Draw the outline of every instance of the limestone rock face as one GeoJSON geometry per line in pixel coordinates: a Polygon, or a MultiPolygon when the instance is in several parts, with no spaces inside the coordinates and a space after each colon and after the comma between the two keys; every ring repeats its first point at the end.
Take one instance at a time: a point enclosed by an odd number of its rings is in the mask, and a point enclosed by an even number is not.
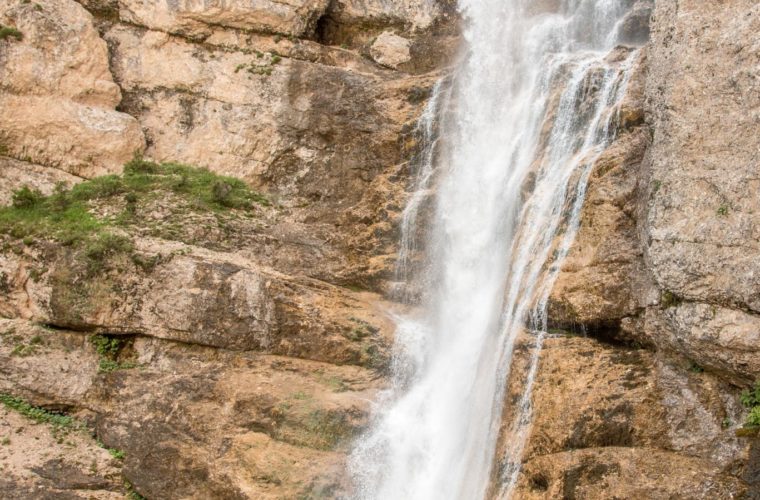
{"type": "Polygon", "coordinates": [[[46,3],[44,8],[36,9],[33,4],[8,1],[0,3],[3,23],[15,25],[23,34],[23,40],[8,39],[0,42],[0,82],[2,115],[0,119],[0,138],[7,155],[60,169],[79,176],[91,176],[119,170],[123,163],[144,147],[142,133],[135,118],[114,110],[122,95],[110,74],[107,48],[94,26],[92,16],[79,4],[71,0],[57,0],[46,3]]]}
{"type": "Polygon", "coordinates": [[[328,0],[290,0],[286,2],[269,0],[236,0],[230,1],[220,0],[201,2],[189,0],[163,0],[157,1],[135,0],[119,0],[119,15],[124,21],[156,30],[176,33],[195,38],[201,38],[207,36],[217,27],[233,28],[297,36],[309,35],[315,29],[317,21],[327,7],[328,0]]]}
{"type": "MultiPolygon", "coordinates": [[[[367,426],[370,403],[384,387],[390,360],[395,306],[381,295],[391,289],[401,213],[410,190],[411,160],[420,146],[414,127],[435,82],[445,76],[459,39],[456,3],[448,0],[290,0],[284,1],[0,0],[0,23],[18,28],[24,36],[0,41],[0,204],[25,184],[49,195],[60,181],[70,186],[92,176],[119,172],[136,151],[158,161],[183,162],[242,179],[270,201],[244,216],[234,210],[199,213],[188,201],[164,191],[133,209],[132,220],[114,230],[136,246],[95,272],[82,249],[48,239],[0,234],[0,392],[76,418],[87,428],[59,439],[14,411],[0,408],[0,457],[2,497],[121,498],[128,492],[123,479],[146,498],[338,498],[348,494],[344,460],[353,438],[367,426]],[[105,338],[114,351],[96,347],[105,338]]],[[[550,296],[550,326],[566,331],[547,338],[533,392],[533,423],[515,496],[522,498],[754,498],[760,487],[760,444],[735,435],[746,415],[737,395],[760,375],[760,221],[758,217],[759,6],[753,1],[637,0],[618,31],[619,46],[608,56],[620,61],[646,40],[616,119],[616,139],[593,165],[579,231],[550,296]]],[[[527,336],[518,342],[506,402],[519,398],[532,340],[527,336]]],[[[118,218],[130,201],[121,193],[86,206],[100,220],[118,218]]],[[[531,15],[556,14],[561,2],[542,0],[530,4],[531,15]]],[[[499,448],[509,443],[514,405],[506,404],[499,448]]]]}
{"type": "Polygon", "coordinates": [[[38,190],[44,194],[48,195],[52,193],[58,183],[63,183],[68,186],[78,183],[82,179],[64,171],[0,156],[0,174],[4,182],[0,188],[0,205],[11,205],[13,192],[25,186],[38,190]]]}
{"type": "MultiPolygon", "coordinates": [[[[74,455],[69,448],[61,465],[40,459],[57,446],[14,431],[11,444],[33,443],[24,453],[26,462],[15,461],[1,479],[0,490],[16,497],[37,484],[54,491],[102,489],[85,498],[122,498],[120,471],[129,478],[134,488],[146,497],[274,498],[322,495],[338,489],[343,453],[351,439],[366,422],[367,404],[377,387],[370,372],[361,368],[303,361],[298,359],[227,351],[142,337],[130,339],[119,355],[140,368],[107,372],[98,369],[98,354],[81,333],[32,327],[27,321],[0,320],[0,392],[12,391],[38,405],[64,407],[78,419],[92,423],[102,443],[123,453],[123,460],[109,460],[107,451],[92,445],[82,448],[91,439],[86,432],[73,431],[65,438],[78,444],[74,455]],[[17,345],[35,345],[22,356],[12,353],[17,345]],[[63,466],[71,473],[52,475],[63,466]]],[[[1,414],[0,429],[19,425],[17,414],[1,414]]],[[[50,435],[48,428],[31,426],[42,435],[50,435]]],[[[30,427],[21,420],[22,430],[30,427]]]]}
{"type": "MultiPolygon", "coordinates": [[[[548,339],[541,357],[542,368],[535,383],[532,431],[523,458],[523,468],[515,495],[520,498],[604,498],[612,492],[621,496],[634,495],[646,498],[687,495],[692,498],[739,498],[749,490],[736,473],[747,460],[749,451],[745,442],[734,434],[742,419],[742,407],[726,382],[710,374],[690,372],[686,364],[674,365],[645,350],[604,344],[589,338],[555,336],[548,339]]],[[[507,399],[520,398],[524,380],[512,378],[507,399]]],[[[514,415],[508,410],[504,417],[502,440],[511,439],[508,426],[514,415]]],[[[518,367],[527,362],[528,350],[519,349],[515,363],[518,367]]],[[[531,342],[526,339],[522,345],[526,348],[531,342]]]]}
{"type": "Polygon", "coordinates": [[[389,32],[383,32],[372,45],[370,49],[370,53],[375,61],[382,65],[397,69],[400,65],[409,61],[411,57],[409,52],[410,44],[409,40],[389,32]]]}
{"type": "Polygon", "coordinates": [[[661,302],[685,303],[664,314],[664,321],[653,320],[648,329],[654,337],[659,328],[667,328],[668,347],[673,346],[672,338],[698,363],[710,366],[729,377],[749,382],[758,375],[758,366],[748,358],[758,358],[757,330],[760,308],[760,233],[760,199],[757,195],[759,174],[757,127],[760,98],[757,81],[759,56],[753,34],[760,28],[760,8],[755,1],[735,1],[721,7],[657,2],[651,55],[652,61],[647,87],[648,107],[654,132],[650,156],[649,187],[650,198],[643,231],[646,262],[661,293],[661,302]]]}

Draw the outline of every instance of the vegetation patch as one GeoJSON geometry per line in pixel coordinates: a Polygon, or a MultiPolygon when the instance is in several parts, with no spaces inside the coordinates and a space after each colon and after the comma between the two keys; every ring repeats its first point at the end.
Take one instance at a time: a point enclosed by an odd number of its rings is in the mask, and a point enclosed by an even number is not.
{"type": "Polygon", "coordinates": [[[11,352],[11,356],[26,357],[35,354],[42,343],[42,338],[38,335],[36,335],[30,339],[28,343],[20,343],[14,346],[14,348],[11,352]]]}
{"type": "Polygon", "coordinates": [[[7,408],[17,412],[23,416],[37,423],[49,425],[53,436],[59,444],[63,443],[65,437],[72,431],[78,431],[86,429],[86,425],[82,422],[70,416],[54,412],[38,407],[32,405],[20,398],[6,394],[0,393],[0,402],[7,408]]]}
{"type": "Polygon", "coordinates": [[[110,448],[105,445],[102,441],[98,440],[97,439],[96,443],[100,448],[104,449],[114,458],[119,460],[123,460],[126,455],[124,451],[114,448],[110,448]]]}
{"type": "Polygon", "coordinates": [[[265,54],[259,51],[255,51],[257,59],[245,64],[239,64],[235,69],[235,74],[243,70],[244,70],[250,74],[255,74],[263,76],[271,76],[274,66],[280,63],[282,59],[281,56],[273,52],[265,54]]]}
{"type": "Polygon", "coordinates": [[[125,339],[114,336],[100,335],[95,335],[90,338],[90,341],[93,345],[100,358],[98,367],[98,371],[102,373],[108,373],[119,370],[131,369],[139,366],[135,363],[131,362],[120,362],[117,358],[127,342],[125,339]]]}
{"type": "Polygon", "coordinates": [[[223,214],[232,210],[248,211],[257,206],[270,206],[269,200],[250,189],[241,180],[212,173],[208,170],[175,163],[155,163],[137,157],[125,165],[123,174],[102,176],[80,183],[69,189],[61,182],[50,196],[44,196],[37,190],[26,186],[14,192],[11,206],[0,208],[0,233],[30,247],[40,240],[52,240],[74,249],[86,260],[91,273],[100,273],[111,258],[118,255],[130,255],[134,253],[134,246],[131,239],[123,234],[125,228],[142,222],[136,216],[140,206],[150,201],[165,198],[169,192],[185,201],[192,211],[223,214]],[[113,215],[98,217],[92,208],[105,203],[124,208],[113,215]]]}
{"type": "Polygon", "coordinates": [[[23,39],[23,33],[17,29],[13,27],[8,26],[0,25],[0,40],[4,40],[6,39],[13,38],[19,41],[23,39]]]}
{"type": "Polygon", "coordinates": [[[741,395],[741,401],[744,406],[750,410],[745,421],[745,428],[756,429],[760,428],[760,381],[759,379],[751,390],[745,391],[741,395]]]}
{"type": "Polygon", "coordinates": [[[677,307],[682,303],[682,299],[673,293],[667,290],[666,290],[661,293],[661,298],[660,302],[662,307],[665,308],[677,307]]]}

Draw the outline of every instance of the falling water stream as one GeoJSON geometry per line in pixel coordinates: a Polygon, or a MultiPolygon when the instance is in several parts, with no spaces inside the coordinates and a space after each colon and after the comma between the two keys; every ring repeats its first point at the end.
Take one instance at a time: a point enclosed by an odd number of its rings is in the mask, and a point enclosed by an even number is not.
{"type": "Polygon", "coordinates": [[[458,0],[464,24],[465,53],[454,75],[437,85],[418,126],[424,146],[417,160],[417,181],[404,213],[398,266],[400,279],[409,279],[420,246],[425,257],[415,278],[423,293],[415,312],[399,317],[392,387],[379,398],[370,430],[358,440],[348,463],[359,499],[422,500],[508,498],[519,476],[522,451],[530,430],[532,386],[546,329],[546,302],[560,266],[574,239],[588,179],[594,162],[614,138],[616,117],[638,51],[614,47],[631,0],[458,0]],[[521,335],[529,337],[533,348],[513,422],[500,422],[514,348],[521,335]],[[503,423],[509,429],[505,450],[496,446],[503,423]],[[419,233],[428,235],[419,246],[419,233]],[[426,231],[417,231],[423,219],[426,231]]]}

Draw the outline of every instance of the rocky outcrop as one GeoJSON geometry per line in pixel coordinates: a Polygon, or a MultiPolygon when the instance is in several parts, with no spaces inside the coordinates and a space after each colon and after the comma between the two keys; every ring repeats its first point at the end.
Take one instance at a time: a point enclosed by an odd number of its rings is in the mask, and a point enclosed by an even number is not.
{"type": "Polygon", "coordinates": [[[144,147],[143,135],[137,122],[133,117],[115,110],[121,99],[121,92],[110,75],[108,50],[93,24],[93,18],[82,6],[72,0],[58,0],[46,3],[44,8],[36,8],[34,4],[8,0],[0,3],[0,22],[14,25],[22,34],[22,40],[8,39],[0,40],[0,70],[2,74],[0,104],[4,112],[0,116],[0,142],[5,155],[65,171],[78,176],[90,176],[119,171],[124,162],[144,147]]]}
{"type": "MultiPolygon", "coordinates": [[[[727,382],[706,372],[695,371],[686,364],[672,365],[650,351],[632,347],[604,344],[595,339],[555,334],[546,341],[540,362],[542,366],[534,386],[532,432],[523,457],[523,467],[515,494],[521,498],[602,498],[609,494],[634,495],[648,498],[686,495],[692,498],[740,498],[748,491],[740,471],[751,453],[744,440],[735,436],[736,429],[741,426],[743,410],[735,392],[727,382]],[[668,470],[663,470],[662,463],[669,463],[668,470]]],[[[516,401],[522,392],[522,377],[513,377],[507,399],[516,401]]],[[[527,362],[531,340],[524,339],[516,361],[518,367],[527,362]]],[[[504,423],[513,421],[511,410],[507,407],[504,423]]],[[[502,439],[509,440],[509,432],[503,432],[502,439]]]]}
{"type": "Polygon", "coordinates": [[[642,233],[646,261],[666,311],[652,308],[646,330],[661,339],[662,348],[685,353],[699,363],[742,385],[751,384],[758,375],[758,346],[756,338],[759,323],[760,271],[757,257],[759,249],[757,180],[759,173],[756,111],[760,105],[756,82],[759,56],[751,43],[760,25],[758,5],[754,2],[733,1],[722,8],[659,2],[655,14],[657,21],[653,38],[652,61],[647,89],[651,123],[654,131],[648,175],[650,199],[642,233]]]}
{"type": "MultiPolygon", "coordinates": [[[[552,292],[549,308],[550,323],[637,348],[646,347],[655,353],[637,350],[630,377],[647,380],[649,401],[623,401],[635,395],[637,386],[613,389],[616,404],[624,404],[629,414],[620,421],[605,403],[584,403],[584,414],[575,420],[569,407],[564,408],[571,429],[600,425],[612,432],[625,420],[627,443],[564,440],[566,448],[545,445],[562,441],[545,431],[558,426],[542,420],[553,414],[546,401],[565,402],[570,396],[542,394],[542,383],[553,388],[553,382],[537,382],[535,420],[519,491],[527,498],[564,495],[594,497],[627,488],[620,480],[631,466],[638,471],[636,496],[755,497],[758,489],[756,440],[734,437],[747,415],[735,396],[760,376],[758,332],[760,325],[754,301],[760,296],[756,270],[759,238],[755,231],[758,198],[751,193],[757,173],[757,88],[758,53],[751,41],[758,28],[758,7],[752,2],[738,0],[719,6],[692,2],[656,1],[650,42],[621,113],[621,134],[594,166],[578,236],[552,292]],[[656,460],[682,461],[663,483],[646,471],[657,472],[656,460]],[[704,483],[679,477],[681,470],[699,470],[704,483]],[[649,412],[640,428],[636,426],[639,411],[649,412]],[[653,450],[637,457],[636,448],[653,450]],[[600,422],[587,409],[597,408],[600,422]],[[644,437],[653,429],[655,440],[644,437]],[[668,453],[646,465],[650,458],[668,453]]],[[[550,360],[552,345],[542,359],[554,374],[567,364],[574,367],[581,359],[550,360]]],[[[583,367],[556,384],[570,383],[593,368],[583,367]]],[[[649,6],[641,4],[630,15],[640,16],[649,6]]],[[[598,359],[595,349],[589,348],[586,353],[598,359]]],[[[583,388],[571,389],[574,399],[583,388]]],[[[632,27],[642,20],[627,19],[632,27]]],[[[574,351],[564,348],[564,357],[574,351]]]]}
{"type": "Polygon", "coordinates": [[[268,0],[244,1],[240,0],[208,2],[200,3],[186,0],[178,1],[161,0],[156,2],[140,0],[118,0],[119,18],[128,23],[141,25],[154,30],[179,34],[196,39],[203,39],[219,28],[232,28],[289,35],[299,37],[311,35],[316,27],[316,23],[327,7],[328,0],[309,0],[290,2],[281,2],[268,0]]]}
{"type": "MultiPolygon", "coordinates": [[[[370,401],[385,382],[393,327],[382,292],[388,292],[416,140],[413,127],[435,81],[444,75],[459,40],[454,2],[345,0],[229,1],[52,0],[38,3],[0,0],[0,22],[22,32],[0,41],[0,204],[11,203],[12,193],[26,184],[48,194],[99,175],[119,172],[136,151],[156,160],[185,162],[244,180],[270,200],[244,213],[238,210],[199,211],[192,201],[165,190],[139,204],[122,193],[89,201],[86,209],[104,224],[131,210],[131,219],[115,228],[116,235],[132,240],[135,247],[93,267],[85,250],[53,238],[8,233],[0,241],[0,394],[14,395],[57,415],[70,415],[83,424],[61,440],[14,411],[0,410],[0,497],[118,498],[129,492],[122,475],[146,498],[333,498],[345,492],[344,453],[366,424],[370,401]]],[[[758,494],[758,442],[736,437],[745,415],[737,394],[759,376],[760,314],[757,120],[758,6],[749,0],[715,3],[638,0],[617,32],[620,44],[645,43],[616,120],[617,138],[594,163],[578,234],[549,299],[549,319],[555,333],[546,341],[533,396],[533,425],[517,490],[521,498],[683,497],[728,498],[758,494]]],[[[519,346],[506,401],[517,400],[531,341],[527,336],[519,346]]],[[[529,7],[538,15],[558,8],[555,1],[538,1],[529,7]]],[[[631,51],[620,47],[609,56],[621,60],[631,51]]]]}
{"type": "MultiPolygon", "coordinates": [[[[617,113],[617,137],[597,159],[588,182],[587,192],[580,219],[580,228],[551,293],[549,304],[549,315],[552,326],[571,329],[582,327],[602,335],[625,337],[621,329],[630,328],[643,308],[638,293],[642,286],[643,260],[638,235],[637,216],[640,171],[649,143],[649,130],[644,124],[644,89],[647,66],[647,55],[645,49],[639,55],[624,98],[617,113]]],[[[650,344],[643,336],[637,335],[637,341],[650,344]]]]}
{"type": "Polygon", "coordinates": [[[757,7],[750,2],[733,2],[730,8],[713,13],[696,13],[697,6],[662,2],[657,4],[653,35],[642,70],[632,83],[630,105],[620,115],[632,124],[599,159],[589,184],[589,191],[578,236],[553,292],[549,315],[561,326],[575,324],[607,329],[611,335],[687,357],[742,386],[757,378],[758,367],[750,358],[756,357],[757,308],[754,303],[760,295],[757,274],[758,235],[754,233],[757,197],[751,194],[758,167],[755,116],[745,110],[757,108],[757,93],[751,87],[758,56],[746,44],[757,27],[757,7]],[[693,30],[700,30],[699,42],[692,42],[693,30]],[[729,129],[725,128],[726,116],[735,116],[729,129]],[[731,175],[726,175],[725,166],[731,164],[731,175]]]}
{"type": "MultiPolygon", "coordinates": [[[[147,498],[287,498],[331,496],[345,490],[343,458],[353,436],[365,427],[369,406],[388,368],[392,326],[387,311],[393,306],[368,289],[382,290],[393,265],[397,217],[403,206],[410,130],[438,73],[433,72],[457,35],[439,19],[440,10],[402,2],[390,6],[315,2],[203,3],[56,0],[42,5],[5,2],[1,23],[16,26],[24,36],[0,41],[3,114],[0,124],[1,200],[10,204],[13,192],[26,185],[49,194],[105,173],[118,173],[135,152],[160,160],[184,162],[243,179],[266,195],[266,202],[244,210],[209,210],[169,189],[146,197],[112,186],[87,202],[86,211],[128,245],[113,251],[77,243],[64,244],[54,235],[6,233],[0,245],[0,363],[0,392],[82,423],[70,434],[84,451],[97,450],[97,472],[76,455],[53,460],[33,454],[23,464],[16,459],[28,437],[12,437],[0,491],[18,497],[36,491],[73,498],[119,498],[130,488],[147,498]],[[410,43],[405,57],[383,67],[370,56],[371,35],[393,28],[410,43]],[[342,47],[330,46],[325,34],[335,19],[356,35],[342,47]],[[419,38],[444,40],[436,55],[414,48],[419,38]]],[[[9,412],[0,422],[15,426],[20,416],[9,412]]],[[[46,440],[43,445],[52,451],[67,445],[46,440]]],[[[72,198],[57,194],[62,211],[72,198]]]]}
{"type": "MultiPolygon", "coordinates": [[[[265,498],[293,497],[331,491],[338,487],[341,453],[362,424],[375,385],[371,372],[359,368],[248,353],[239,353],[142,337],[131,337],[120,349],[118,361],[128,367],[113,371],[98,370],[98,353],[82,333],[33,327],[26,321],[0,320],[0,392],[12,391],[39,405],[53,405],[94,426],[98,438],[122,458],[108,465],[108,452],[97,449],[80,465],[82,479],[106,489],[114,485],[97,474],[115,475],[120,468],[136,490],[146,497],[265,498]],[[35,346],[19,355],[18,345],[35,346]],[[97,471],[90,469],[93,457],[97,462],[97,471]]],[[[56,478],[42,472],[27,470],[21,462],[5,475],[1,486],[20,495],[30,482],[46,480],[60,491],[72,477],[56,478]]],[[[70,438],[77,442],[88,438],[83,431],[70,431],[70,438]]],[[[85,449],[63,459],[65,464],[75,464],[85,449]]],[[[30,455],[26,460],[34,466],[44,463],[30,455]]],[[[23,436],[10,435],[20,445],[23,436]]]]}

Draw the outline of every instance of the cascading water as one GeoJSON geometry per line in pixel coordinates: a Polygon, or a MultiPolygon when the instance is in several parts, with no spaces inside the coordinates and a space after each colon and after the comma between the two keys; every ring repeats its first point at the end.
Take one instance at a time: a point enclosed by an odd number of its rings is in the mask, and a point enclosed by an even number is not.
{"type": "Polygon", "coordinates": [[[420,157],[417,189],[404,213],[399,264],[404,271],[414,250],[415,226],[420,205],[434,185],[436,193],[426,248],[422,303],[418,313],[398,318],[397,349],[393,372],[393,386],[380,398],[371,430],[358,441],[349,462],[358,498],[397,499],[474,499],[509,496],[519,474],[520,458],[529,429],[531,389],[546,328],[545,307],[554,279],[574,237],[592,164],[613,138],[615,111],[623,95],[637,51],[620,49],[614,58],[610,53],[631,0],[563,0],[550,9],[533,0],[460,0],[467,53],[449,85],[437,85],[420,125],[421,137],[428,142],[420,157]],[[517,337],[531,331],[533,350],[522,395],[509,426],[506,456],[495,456],[505,387],[517,337]],[[447,117],[438,124],[437,144],[434,140],[433,123],[445,107],[447,117]]]}

